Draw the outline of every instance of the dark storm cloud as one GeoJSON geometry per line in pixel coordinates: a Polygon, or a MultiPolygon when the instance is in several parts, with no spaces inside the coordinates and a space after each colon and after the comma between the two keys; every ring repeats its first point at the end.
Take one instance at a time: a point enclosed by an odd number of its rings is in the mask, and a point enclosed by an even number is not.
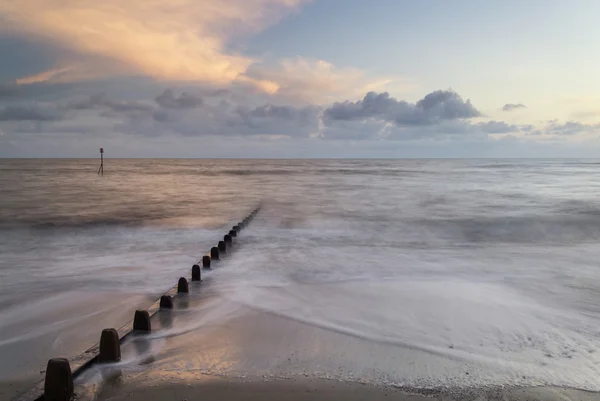
{"type": "Polygon", "coordinates": [[[505,104],[502,108],[503,111],[507,112],[522,108],[526,108],[527,107],[523,104],[512,104],[508,103],[510,104],[505,104]]]}
{"type": "Polygon", "coordinates": [[[481,112],[476,109],[468,100],[464,101],[458,94],[452,91],[443,91],[439,90],[429,94],[415,104],[404,101],[400,101],[390,96],[388,92],[380,93],[370,92],[361,100],[354,102],[347,101],[335,103],[324,112],[324,118],[329,121],[344,121],[376,119],[393,123],[399,126],[418,126],[431,125],[447,120],[465,119],[482,116],[481,112]]]}
{"type": "Polygon", "coordinates": [[[199,107],[203,105],[203,101],[202,98],[183,92],[179,96],[175,96],[171,89],[168,89],[155,98],[156,103],[164,108],[175,109],[190,109],[199,107]]]}
{"type": "Polygon", "coordinates": [[[52,121],[61,120],[64,118],[64,114],[60,111],[54,108],[41,106],[36,104],[30,105],[8,105],[0,108],[0,121],[52,121]]]}

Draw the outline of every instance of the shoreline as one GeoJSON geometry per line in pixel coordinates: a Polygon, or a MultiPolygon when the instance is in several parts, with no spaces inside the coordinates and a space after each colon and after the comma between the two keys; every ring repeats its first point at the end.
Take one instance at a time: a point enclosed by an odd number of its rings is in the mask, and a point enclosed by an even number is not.
{"type": "MultiPolygon", "coordinates": [[[[600,401],[600,392],[561,387],[543,386],[530,387],[512,386],[469,387],[461,388],[418,388],[335,379],[313,378],[301,376],[285,377],[237,377],[222,375],[213,375],[200,372],[174,372],[150,370],[140,372],[132,372],[101,380],[93,380],[75,381],[75,401],[144,401],[150,399],[157,401],[206,399],[265,401],[286,399],[291,401],[312,400],[346,400],[351,401],[374,400],[424,401],[429,400],[456,401],[476,401],[480,400],[507,401],[600,401]]],[[[10,400],[27,390],[30,383],[23,381],[0,381],[0,400],[10,400]]]]}
{"type": "Polygon", "coordinates": [[[512,401],[539,401],[543,400],[556,401],[585,401],[600,400],[600,393],[574,389],[542,386],[538,387],[500,387],[429,389],[422,389],[399,387],[391,385],[381,385],[331,379],[319,379],[303,377],[277,378],[238,378],[193,373],[183,381],[179,373],[157,372],[146,372],[136,375],[124,375],[110,383],[105,382],[96,386],[90,384],[76,399],[84,401],[141,401],[151,399],[156,401],[205,399],[236,400],[326,400],[380,400],[423,401],[433,399],[447,401],[493,400],[512,401]]]}

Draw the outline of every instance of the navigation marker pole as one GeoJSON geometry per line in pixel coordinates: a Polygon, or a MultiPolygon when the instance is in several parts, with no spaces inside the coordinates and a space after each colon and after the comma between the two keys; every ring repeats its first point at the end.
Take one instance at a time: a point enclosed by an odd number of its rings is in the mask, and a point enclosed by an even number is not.
{"type": "Polygon", "coordinates": [[[101,162],[100,166],[98,170],[98,175],[103,175],[103,157],[104,149],[102,148],[100,148],[101,162]]]}

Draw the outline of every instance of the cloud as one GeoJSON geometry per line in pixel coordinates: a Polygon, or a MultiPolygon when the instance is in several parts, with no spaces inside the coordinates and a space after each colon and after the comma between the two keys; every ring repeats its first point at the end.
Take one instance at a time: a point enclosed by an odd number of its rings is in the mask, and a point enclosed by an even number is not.
{"type": "Polygon", "coordinates": [[[65,68],[61,68],[53,69],[36,74],[29,76],[23,77],[16,80],[15,83],[21,85],[27,85],[44,82],[51,81],[60,81],[62,77],[66,76],[73,68],[63,67],[65,68]]]}
{"type": "Polygon", "coordinates": [[[513,111],[517,109],[524,108],[526,108],[526,106],[522,104],[512,104],[508,103],[510,104],[505,104],[502,108],[503,111],[508,112],[513,111]]]}
{"type": "MultiPolygon", "coordinates": [[[[256,98],[230,97],[228,91],[209,90],[203,98],[184,92],[177,94],[170,88],[153,97],[154,103],[143,100],[113,100],[102,94],[98,94],[65,103],[61,108],[71,118],[78,121],[72,125],[63,123],[57,128],[60,132],[85,127],[82,118],[96,118],[97,124],[105,128],[108,122],[113,131],[117,132],[155,137],[176,134],[187,136],[250,136],[268,138],[308,138],[366,140],[418,140],[504,133],[518,131],[518,127],[499,121],[492,121],[473,124],[467,119],[482,115],[468,100],[464,101],[456,92],[446,91],[432,92],[416,103],[396,100],[386,93],[378,94],[371,92],[358,102],[346,101],[329,106],[280,104],[268,102],[256,105],[256,98]],[[95,114],[84,113],[90,110],[100,111],[95,114]]],[[[27,130],[54,129],[42,126],[26,126],[27,130]]]]}
{"type": "Polygon", "coordinates": [[[345,101],[336,103],[324,112],[325,121],[345,121],[374,119],[393,123],[399,126],[410,126],[431,125],[446,120],[465,119],[482,116],[481,112],[476,109],[468,100],[464,101],[458,94],[452,91],[443,91],[439,90],[429,94],[415,104],[404,101],[399,101],[392,97],[387,92],[381,93],[369,92],[363,99],[356,102],[345,101]]]}
{"type": "Polygon", "coordinates": [[[519,132],[522,128],[516,125],[508,124],[502,121],[487,121],[489,122],[479,123],[474,126],[484,132],[491,134],[509,133],[514,132],[519,132]]]}
{"type": "Polygon", "coordinates": [[[176,134],[187,136],[260,137],[264,139],[271,138],[289,138],[307,137],[318,130],[321,109],[313,106],[299,107],[291,106],[266,104],[255,107],[250,107],[243,105],[237,105],[223,100],[216,103],[212,102],[205,102],[202,107],[192,109],[178,108],[159,108],[150,113],[129,115],[123,120],[115,125],[115,130],[124,133],[154,137],[176,134]]]}
{"type": "MultiPolygon", "coordinates": [[[[230,0],[226,2],[219,0],[181,0],[170,2],[159,0],[108,0],[100,2],[89,0],[64,0],[60,1],[36,0],[21,0],[0,2],[0,17],[5,20],[1,29],[25,35],[37,35],[57,41],[62,46],[81,54],[112,59],[125,69],[161,79],[174,80],[197,80],[215,83],[229,83],[245,72],[255,60],[227,49],[228,44],[235,38],[261,31],[302,6],[308,0],[230,0]]],[[[21,79],[23,83],[40,81],[68,73],[65,67],[21,79]]]]}
{"type": "Polygon", "coordinates": [[[536,136],[553,136],[557,137],[574,136],[581,134],[600,133],[600,124],[587,124],[575,121],[568,121],[564,123],[561,123],[557,120],[550,120],[545,127],[532,131],[527,135],[536,136]]]}
{"type": "Polygon", "coordinates": [[[600,138],[600,123],[587,124],[579,121],[573,121],[561,122],[558,120],[548,120],[544,126],[533,127],[532,125],[522,126],[521,131],[526,137],[535,138],[540,141],[549,140],[558,140],[565,141],[569,140],[576,141],[580,141],[591,140],[595,138],[600,138]]]}
{"type": "Polygon", "coordinates": [[[114,112],[124,112],[149,111],[153,109],[152,105],[143,102],[133,101],[118,101],[107,99],[105,94],[96,94],[82,100],[72,102],[66,107],[75,110],[82,110],[98,108],[104,108],[109,109],[114,112]]]}
{"type": "Polygon", "coordinates": [[[175,96],[170,88],[165,91],[155,98],[156,103],[164,108],[175,109],[187,109],[196,108],[202,106],[203,102],[202,98],[191,95],[185,92],[181,93],[179,96],[175,96]]]}
{"type": "MultiPolygon", "coordinates": [[[[453,91],[434,91],[416,102],[401,101],[385,93],[368,92],[361,100],[337,102],[328,106],[276,103],[254,96],[232,96],[231,91],[195,87],[187,91],[180,89],[159,89],[146,95],[146,99],[118,100],[99,94],[59,103],[52,108],[50,104],[12,105],[0,109],[3,130],[7,133],[36,133],[44,136],[64,134],[96,136],[111,133],[153,138],[198,137],[241,138],[270,141],[310,139],[324,141],[373,143],[375,141],[412,143],[496,143],[491,141],[511,137],[518,142],[528,140],[557,142],[572,137],[578,140],[593,140],[600,132],[600,124],[587,124],[576,121],[561,122],[553,120],[540,127],[529,125],[517,125],[498,120],[482,121],[472,119],[483,115],[476,107],[453,91]],[[192,95],[190,90],[203,96],[192,95]]],[[[322,142],[313,142],[317,147],[322,142]]]]}
{"type": "Polygon", "coordinates": [[[297,57],[280,60],[265,60],[236,51],[239,42],[279,21],[313,0],[179,0],[171,2],[160,0],[110,0],[99,2],[88,0],[21,0],[0,2],[0,19],[4,17],[6,24],[0,24],[0,34],[18,35],[44,42],[46,48],[51,47],[56,59],[49,62],[52,68],[19,78],[15,81],[22,86],[44,83],[68,83],[102,79],[119,76],[146,76],[162,82],[181,83],[205,83],[225,90],[232,86],[255,90],[272,95],[277,94],[283,101],[327,104],[336,100],[353,98],[369,91],[393,90],[400,93],[415,86],[396,77],[371,77],[360,69],[335,66],[327,61],[297,57]]]}
{"type": "Polygon", "coordinates": [[[33,104],[29,105],[9,105],[0,108],[0,121],[54,121],[63,119],[64,117],[63,113],[59,110],[51,107],[44,107],[38,104],[33,104]]]}
{"type": "Polygon", "coordinates": [[[13,96],[17,91],[17,89],[15,85],[5,84],[1,84],[0,82],[0,99],[1,99],[13,96]]]}
{"type": "MultiPolygon", "coordinates": [[[[56,63],[61,66],[16,79],[14,83],[21,87],[39,84],[55,84],[78,83],[84,81],[91,81],[100,80],[109,76],[130,75],[135,75],[139,73],[134,69],[118,61],[101,56],[76,54],[62,54],[65,50],[59,47],[52,52],[58,56],[56,63]]],[[[49,43],[46,47],[52,46],[49,43]]]]}
{"type": "Polygon", "coordinates": [[[404,125],[400,126],[393,123],[370,119],[355,121],[338,121],[326,123],[320,132],[320,137],[325,139],[348,140],[373,140],[422,142],[437,141],[447,141],[482,140],[486,138],[492,138],[494,134],[504,134],[512,132],[518,133],[521,128],[498,121],[493,121],[486,123],[478,123],[474,124],[465,120],[448,120],[440,121],[436,124],[426,125],[404,125]]]}
{"type": "Polygon", "coordinates": [[[262,62],[251,65],[245,75],[255,81],[263,82],[265,91],[272,94],[276,93],[285,99],[297,99],[306,102],[322,104],[358,96],[370,91],[381,91],[393,85],[397,92],[415,88],[409,82],[402,82],[397,78],[376,78],[368,77],[364,71],[354,68],[340,68],[324,60],[310,59],[298,57],[281,60],[277,62],[262,62]]]}

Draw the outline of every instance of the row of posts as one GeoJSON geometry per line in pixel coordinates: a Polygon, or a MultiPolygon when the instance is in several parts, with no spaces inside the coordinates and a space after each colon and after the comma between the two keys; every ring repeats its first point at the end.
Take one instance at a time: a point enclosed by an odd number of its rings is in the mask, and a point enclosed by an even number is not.
{"type": "MultiPolygon", "coordinates": [[[[73,377],[69,361],[65,358],[53,358],[48,361],[45,378],[43,401],[72,401],[74,394],[73,377]]],[[[203,256],[200,262],[204,269],[211,269],[211,261],[217,261],[233,244],[233,238],[237,237],[240,231],[248,225],[258,212],[260,208],[256,208],[243,220],[233,227],[215,247],[211,248],[209,254],[203,256]]],[[[97,363],[115,363],[121,360],[120,340],[117,330],[112,328],[102,330],[99,346],[99,354],[97,358],[97,363]]],[[[150,313],[146,310],[136,310],[133,322],[133,331],[140,333],[151,333],[150,313]]],[[[160,299],[160,309],[173,309],[173,301],[171,295],[162,295],[160,299]]],[[[188,283],[186,277],[181,277],[177,283],[177,294],[185,294],[189,292],[188,283]]],[[[192,269],[192,281],[201,281],[201,270],[199,264],[193,264],[192,269]]]]}

